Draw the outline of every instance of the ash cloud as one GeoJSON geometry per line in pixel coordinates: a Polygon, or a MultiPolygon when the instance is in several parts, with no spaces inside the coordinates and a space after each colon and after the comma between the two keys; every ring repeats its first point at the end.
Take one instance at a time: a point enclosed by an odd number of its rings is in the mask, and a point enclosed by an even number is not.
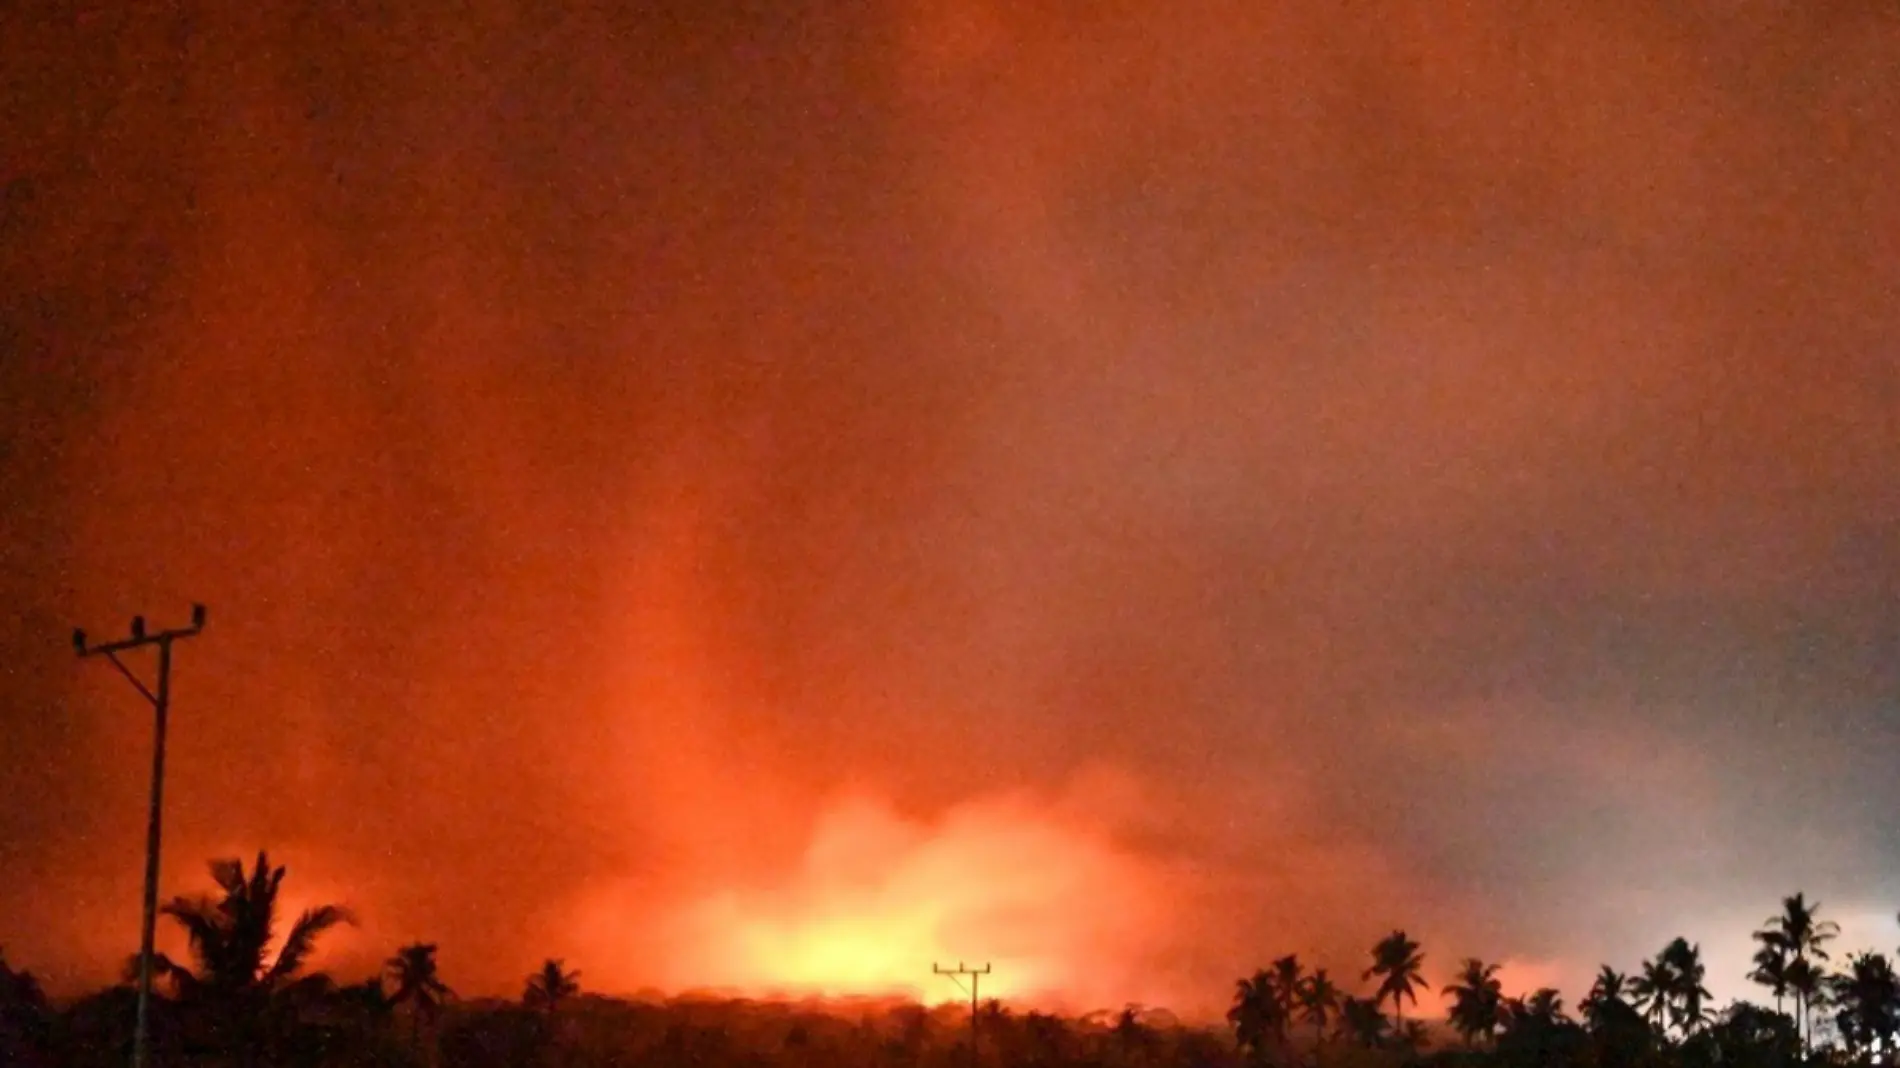
{"type": "Polygon", "coordinates": [[[63,628],[209,601],[214,628],[181,654],[167,884],[185,890],[206,854],[253,840],[378,920],[356,940],[430,938],[460,987],[506,990],[606,896],[636,916],[728,889],[750,903],[800,885],[840,795],[869,796],[924,829],[996,796],[1052,797],[1081,768],[1116,767],[1142,800],[1101,855],[1165,881],[1130,966],[1160,957],[1191,991],[1295,948],[1349,972],[1372,937],[1403,923],[1443,965],[1470,951],[1566,978],[1650,952],[1671,934],[1738,939],[1709,916],[1762,912],[1797,885],[1832,903],[1892,897],[1887,775],[1896,753],[1900,388],[1890,266],[1900,252],[1894,16],[1868,7],[1399,6],[1380,13],[1205,2],[1170,9],[919,3],[840,10],[573,12],[481,2],[464,18],[341,16],[313,6],[219,17],[9,12],[6,209],[0,588],[12,602],[1,726],[9,807],[0,816],[0,939],[22,963],[96,978],[135,944],[143,721],[114,681],[71,665],[63,628]]]}

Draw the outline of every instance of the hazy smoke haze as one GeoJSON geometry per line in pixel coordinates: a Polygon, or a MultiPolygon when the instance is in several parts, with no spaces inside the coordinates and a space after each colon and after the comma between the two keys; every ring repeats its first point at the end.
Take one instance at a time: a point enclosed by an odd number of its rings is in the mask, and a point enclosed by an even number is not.
{"type": "Polygon", "coordinates": [[[1900,14],[1876,4],[1245,4],[862,3],[579,8],[478,0],[453,14],[268,4],[254,11],[25,5],[1,13],[0,510],[0,945],[60,985],[102,980],[136,947],[148,718],[120,680],[72,659],[66,635],[211,606],[211,627],[178,653],[165,892],[198,888],[204,857],[268,846],[309,901],[345,899],[365,918],[321,963],[365,971],[401,940],[434,940],[458,990],[508,992],[549,954],[612,986],[858,987],[933,983],[929,959],[996,960],[998,989],[1096,1005],[1219,1006],[1235,975],[1291,950],[1355,976],[1372,941],[1399,924],[1424,942],[1434,987],[1457,957],[1509,958],[1508,983],[1579,982],[1602,960],[1627,968],[1678,933],[1703,941],[1717,997],[1741,992],[1748,927],[1803,888],[1848,928],[1842,945],[1892,947],[1900,846],[1890,830],[1900,749],[1900,196],[1900,14]]]}

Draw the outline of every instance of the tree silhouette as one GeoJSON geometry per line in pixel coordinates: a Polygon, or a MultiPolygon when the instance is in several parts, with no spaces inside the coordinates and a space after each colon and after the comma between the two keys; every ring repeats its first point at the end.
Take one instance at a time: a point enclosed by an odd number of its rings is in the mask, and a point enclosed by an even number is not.
{"type": "Polygon", "coordinates": [[[1546,1065],[1574,1063],[1584,1038],[1583,1033],[1564,1011],[1562,999],[1554,988],[1540,988],[1528,996],[1508,999],[1505,1006],[1503,1030],[1496,1047],[1503,1063],[1546,1065]]]}
{"type": "Polygon", "coordinates": [[[1748,980],[1770,989],[1775,1001],[1775,1012],[1782,1012],[1784,1000],[1790,988],[1790,970],[1792,956],[1779,931],[1766,929],[1753,932],[1753,938],[1760,944],[1753,958],[1748,980]]]}
{"type": "Polygon", "coordinates": [[[1296,954],[1289,954],[1274,961],[1271,967],[1274,995],[1279,1005],[1282,1020],[1290,1021],[1297,1011],[1299,991],[1303,978],[1304,972],[1296,954]]]}
{"type": "MultiPolygon", "coordinates": [[[[1497,966],[1466,958],[1442,991],[1463,1048],[1415,1060],[1431,1030],[1401,1010],[1419,1002],[1423,955],[1401,930],[1378,942],[1363,996],[1345,996],[1323,968],[1306,969],[1290,954],[1236,983],[1229,1019],[1245,1059],[1220,1035],[1134,1005],[1073,1020],[986,1001],[980,1007],[985,1060],[1026,1068],[1288,1068],[1303,1061],[1380,1068],[1411,1062],[1458,1068],[1771,1068],[1891,1064],[1900,1030],[1900,980],[1891,955],[1869,952],[1848,956],[1835,975],[1822,965],[1831,927],[1814,917],[1816,906],[1796,894],[1791,912],[1808,918],[1755,933],[1757,973],[1749,976],[1773,993],[1767,969],[1785,964],[1785,991],[1807,1012],[1806,1032],[1795,1016],[1741,1002],[1711,1013],[1700,946],[1675,937],[1631,977],[1604,965],[1578,1007],[1584,1026],[1567,1017],[1563,997],[1551,987],[1504,998],[1497,966]],[[1817,1012],[1822,1032],[1837,1028],[1840,1042],[1808,1056],[1817,1012]],[[1311,1025],[1315,1056],[1294,1058],[1296,1024],[1311,1025]],[[1368,1055],[1330,1044],[1337,1039],[1370,1049],[1368,1055]]],[[[429,1042],[429,1057],[462,1068],[565,1064],[577,1068],[649,1063],[654,1068],[744,1068],[780,1062],[794,1068],[937,1068],[961,1062],[969,1047],[959,1008],[885,1007],[856,1021],[830,1017],[827,1009],[762,1001],[588,999],[585,1013],[560,1010],[579,993],[579,975],[555,958],[527,977],[519,1003],[479,1002],[435,1018],[453,993],[439,975],[434,944],[404,945],[370,981],[341,988],[306,968],[314,941],[331,922],[315,915],[270,937],[284,873],[260,854],[254,868],[225,860],[212,868],[222,896],[175,900],[165,913],[191,936],[189,968],[165,962],[161,972],[178,996],[158,1003],[153,1068],[201,1063],[220,1068],[409,1068],[428,1063],[405,1047],[429,1042]],[[412,1028],[389,1025],[399,1006],[410,1010],[412,1028]],[[213,1017],[227,1023],[221,1034],[201,1026],[213,1017]],[[259,1007],[256,1014],[226,1012],[233,1006],[259,1007]]],[[[31,979],[0,958],[0,1067],[123,1068],[137,1000],[129,986],[70,1002],[48,1003],[31,979]]]]}
{"type": "Polygon", "coordinates": [[[1800,1041],[1792,1018],[1784,1013],[1737,1001],[1717,1015],[1713,1022],[1688,1043],[1683,1060],[1698,1065],[1719,1065],[1723,1068],[1785,1068],[1801,1061],[1800,1041]]]}
{"type": "Polygon", "coordinates": [[[267,852],[260,851],[250,872],[238,858],[214,860],[208,866],[220,896],[176,897],[160,910],[185,930],[193,967],[184,967],[159,954],[154,959],[155,973],[167,979],[180,996],[254,1011],[256,999],[281,991],[296,979],[322,933],[352,920],[340,906],[327,905],[303,911],[272,955],[271,951],[278,915],[278,897],[287,868],[269,866],[267,852]]]}
{"type": "Polygon", "coordinates": [[[1602,965],[1590,990],[1579,1006],[1585,1022],[1594,1030],[1605,1026],[1618,1011],[1618,1007],[1629,1009],[1629,1005],[1625,997],[1630,985],[1626,976],[1607,965],[1602,965]]]}
{"type": "Polygon", "coordinates": [[[1691,944],[1679,936],[1668,945],[1660,956],[1668,977],[1668,983],[1665,994],[1671,1020],[1685,1038],[1709,1021],[1706,1003],[1710,993],[1703,985],[1706,969],[1700,958],[1699,945],[1691,944]]]}
{"type": "Polygon", "coordinates": [[[1240,979],[1236,985],[1235,995],[1227,1016],[1235,1031],[1236,1042],[1243,1051],[1256,1058],[1263,1058],[1268,1048],[1283,1041],[1287,1022],[1277,994],[1273,974],[1261,969],[1253,977],[1240,979]]]}
{"type": "Polygon", "coordinates": [[[1801,1034],[1804,1054],[1811,1052],[1813,1021],[1827,990],[1827,975],[1822,965],[1806,957],[1793,957],[1787,967],[1788,988],[1795,1001],[1795,1019],[1797,1031],[1801,1034]]]}
{"type": "Polygon", "coordinates": [[[550,1012],[555,1011],[561,1002],[579,993],[579,971],[566,971],[563,960],[557,959],[547,959],[539,970],[528,977],[523,996],[523,1003],[529,1007],[542,1008],[550,1012]]]}
{"type": "Polygon", "coordinates": [[[1632,1065],[1645,1061],[1652,1048],[1657,1030],[1631,1002],[1633,984],[1627,977],[1608,966],[1602,966],[1588,994],[1579,1006],[1587,1026],[1591,1050],[1591,1063],[1604,1067],[1632,1065]]]}
{"type": "Polygon", "coordinates": [[[1823,992],[1823,973],[1816,963],[1830,960],[1825,946],[1839,934],[1838,925],[1819,919],[1820,902],[1807,902],[1802,892],[1783,899],[1781,912],[1767,919],[1763,930],[1755,934],[1764,946],[1777,946],[1792,958],[1785,967],[1786,989],[1796,995],[1798,1023],[1801,1027],[1804,1054],[1812,1048],[1812,1008],[1816,996],[1823,992]]]}
{"type": "Polygon", "coordinates": [[[1486,964],[1476,958],[1466,958],[1455,981],[1444,987],[1442,993],[1452,996],[1453,1002],[1447,1020],[1468,1046],[1475,1046],[1477,1039],[1492,1037],[1500,1023],[1503,1004],[1501,984],[1497,977],[1498,965],[1486,964]]]}
{"type": "Polygon", "coordinates": [[[1510,1015],[1520,1021],[1533,1021],[1540,1024],[1554,1025],[1571,1022],[1564,1010],[1562,997],[1557,989],[1545,987],[1536,990],[1527,998],[1512,998],[1509,1004],[1510,1015]]]}
{"type": "Polygon", "coordinates": [[[1849,1048],[1870,1064],[1875,1049],[1890,1049],[1900,1028],[1900,979],[1887,956],[1877,953],[1861,953],[1848,958],[1846,974],[1833,977],[1830,985],[1838,1008],[1836,1023],[1849,1048]]]}
{"type": "Polygon", "coordinates": [[[1339,1033],[1341,1038],[1367,1049],[1377,1049],[1385,1044],[1389,1023],[1383,1014],[1380,1001],[1375,998],[1362,998],[1348,995],[1341,1001],[1339,1019],[1339,1033]]]}
{"type": "Polygon", "coordinates": [[[1416,1005],[1416,990],[1425,985],[1421,973],[1423,957],[1418,943],[1408,938],[1403,930],[1395,930],[1372,949],[1373,964],[1364,974],[1363,978],[1369,980],[1376,978],[1380,980],[1375,995],[1375,1003],[1389,999],[1393,1004],[1396,1031],[1403,1028],[1403,1001],[1409,998],[1416,1005]]]}
{"type": "Polygon", "coordinates": [[[267,852],[259,851],[250,870],[236,857],[211,861],[207,867],[218,890],[215,895],[179,896],[163,906],[159,912],[185,930],[190,966],[156,953],[153,959],[154,976],[168,984],[186,1013],[183,1023],[195,1043],[209,1051],[233,1052],[247,1065],[277,1049],[300,1044],[298,1003],[323,996],[331,987],[326,977],[300,975],[321,934],[352,919],[340,906],[327,905],[305,910],[278,939],[279,899],[287,868],[270,864],[267,852]]]}
{"type": "Polygon", "coordinates": [[[454,996],[454,992],[440,978],[436,957],[437,947],[434,943],[415,943],[401,947],[384,965],[395,983],[396,988],[390,999],[393,1004],[409,1004],[412,1012],[412,1044],[419,1048],[421,1029],[424,1022],[433,1023],[445,1001],[454,996]]]}
{"type": "Polygon", "coordinates": [[[1660,956],[1643,962],[1641,973],[1631,982],[1629,987],[1633,1003],[1647,1021],[1659,1034],[1663,1032],[1669,1020],[1676,981],[1666,957],[1660,956]]]}
{"type": "Polygon", "coordinates": [[[1314,1027],[1316,1051],[1315,1060],[1319,1059],[1319,1049],[1324,1043],[1325,1029],[1328,1023],[1339,1011],[1341,992],[1331,980],[1326,969],[1317,968],[1301,983],[1298,1000],[1301,1019],[1314,1027]]]}

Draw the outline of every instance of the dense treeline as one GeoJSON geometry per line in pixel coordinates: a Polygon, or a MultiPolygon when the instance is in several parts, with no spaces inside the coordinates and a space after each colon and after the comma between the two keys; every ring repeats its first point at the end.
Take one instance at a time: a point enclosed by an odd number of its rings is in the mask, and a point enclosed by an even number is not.
{"type": "MultiPolygon", "coordinates": [[[[1441,992],[1450,1004],[1446,1022],[1428,1026],[1417,1015],[1425,953],[1402,931],[1377,942],[1352,994],[1324,969],[1308,969],[1289,955],[1237,983],[1227,1033],[1184,1026],[1167,1013],[1134,1007],[1073,1019],[983,1004],[976,1028],[978,1063],[1045,1068],[1381,1068],[1398,1065],[1746,1068],[1804,1064],[1891,1064],[1900,1018],[1900,983],[1884,954],[1862,952],[1835,963],[1828,949],[1838,931],[1798,894],[1759,931],[1752,978],[1774,999],[1773,1008],[1745,1003],[1712,1010],[1699,947],[1677,938],[1629,976],[1604,967],[1572,1016],[1555,989],[1508,997],[1493,965],[1467,958],[1441,992]]],[[[156,960],[152,1068],[191,1066],[350,1068],[611,1068],[620,1067],[960,1068],[972,1064],[968,1009],[875,1002],[800,1004],[719,1000],[625,1001],[586,993],[580,973],[553,959],[526,978],[518,1000],[460,1000],[438,971],[434,944],[398,948],[381,974],[350,985],[305,970],[318,938],[352,917],[334,906],[307,910],[276,938],[282,869],[261,854],[249,869],[234,859],[212,864],[216,895],[174,899],[162,912],[189,936],[190,961],[156,960]]],[[[136,1006],[134,959],[123,984],[67,1004],[54,1005],[31,975],[0,960],[0,1066],[118,1068],[129,1061],[136,1006]]]]}
{"type": "Polygon", "coordinates": [[[1403,1011],[1426,987],[1421,946],[1399,930],[1376,944],[1360,981],[1371,985],[1364,995],[1345,994],[1323,968],[1309,972],[1291,955],[1239,982],[1229,1016],[1240,1052],[1260,1064],[1326,1064],[1329,1046],[1422,1063],[1493,1065],[1661,1066],[1892,1065],[1900,1026],[1900,981],[1888,956],[1875,952],[1852,953],[1834,969],[1830,948],[1839,927],[1819,917],[1819,905],[1796,893],[1752,935],[1758,948],[1748,977],[1775,1000],[1772,1009],[1740,1000],[1718,1011],[1712,1008],[1700,946],[1677,937],[1629,976],[1604,965],[1572,1017],[1559,991],[1545,987],[1522,996],[1506,996],[1495,965],[1467,957],[1446,987],[1448,1048],[1432,1052],[1433,1034],[1403,1011]],[[1301,1025],[1311,1026],[1311,1037],[1304,1044],[1296,1038],[1301,1025]]]}

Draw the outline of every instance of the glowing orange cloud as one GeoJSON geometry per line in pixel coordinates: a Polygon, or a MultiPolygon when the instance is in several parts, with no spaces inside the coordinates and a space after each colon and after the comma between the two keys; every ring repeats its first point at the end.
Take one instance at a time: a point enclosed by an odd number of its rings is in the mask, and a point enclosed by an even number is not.
{"type": "MultiPolygon", "coordinates": [[[[825,810],[796,869],[775,883],[717,887],[684,896],[664,912],[662,966],[637,979],[672,989],[718,988],[758,995],[900,995],[941,1002],[966,996],[950,981],[932,975],[932,964],[990,963],[993,967],[980,992],[1016,1002],[1070,1006],[1122,1004],[1133,969],[1119,968],[1147,950],[1157,886],[1143,864],[1117,849],[1107,836],[1055,808],[1021,795],[961,804],[934,821],[909,818],[877,800],[858,796],[825,810]]],[[[619,909],[611,893],[593,902],[591,922],[597,938],[632,937],[614,918],[619,909]]]]}
{"type": "Polygon", "coordinates": [[[1528,996],[1543,988],[1552,987],[1562,989],[1572,1010],[1588,989],[1592,974],[1567,961],[1508,958],[1500,962],[1498,977],[1502,989],[1507,996],[1528,996]]]}

